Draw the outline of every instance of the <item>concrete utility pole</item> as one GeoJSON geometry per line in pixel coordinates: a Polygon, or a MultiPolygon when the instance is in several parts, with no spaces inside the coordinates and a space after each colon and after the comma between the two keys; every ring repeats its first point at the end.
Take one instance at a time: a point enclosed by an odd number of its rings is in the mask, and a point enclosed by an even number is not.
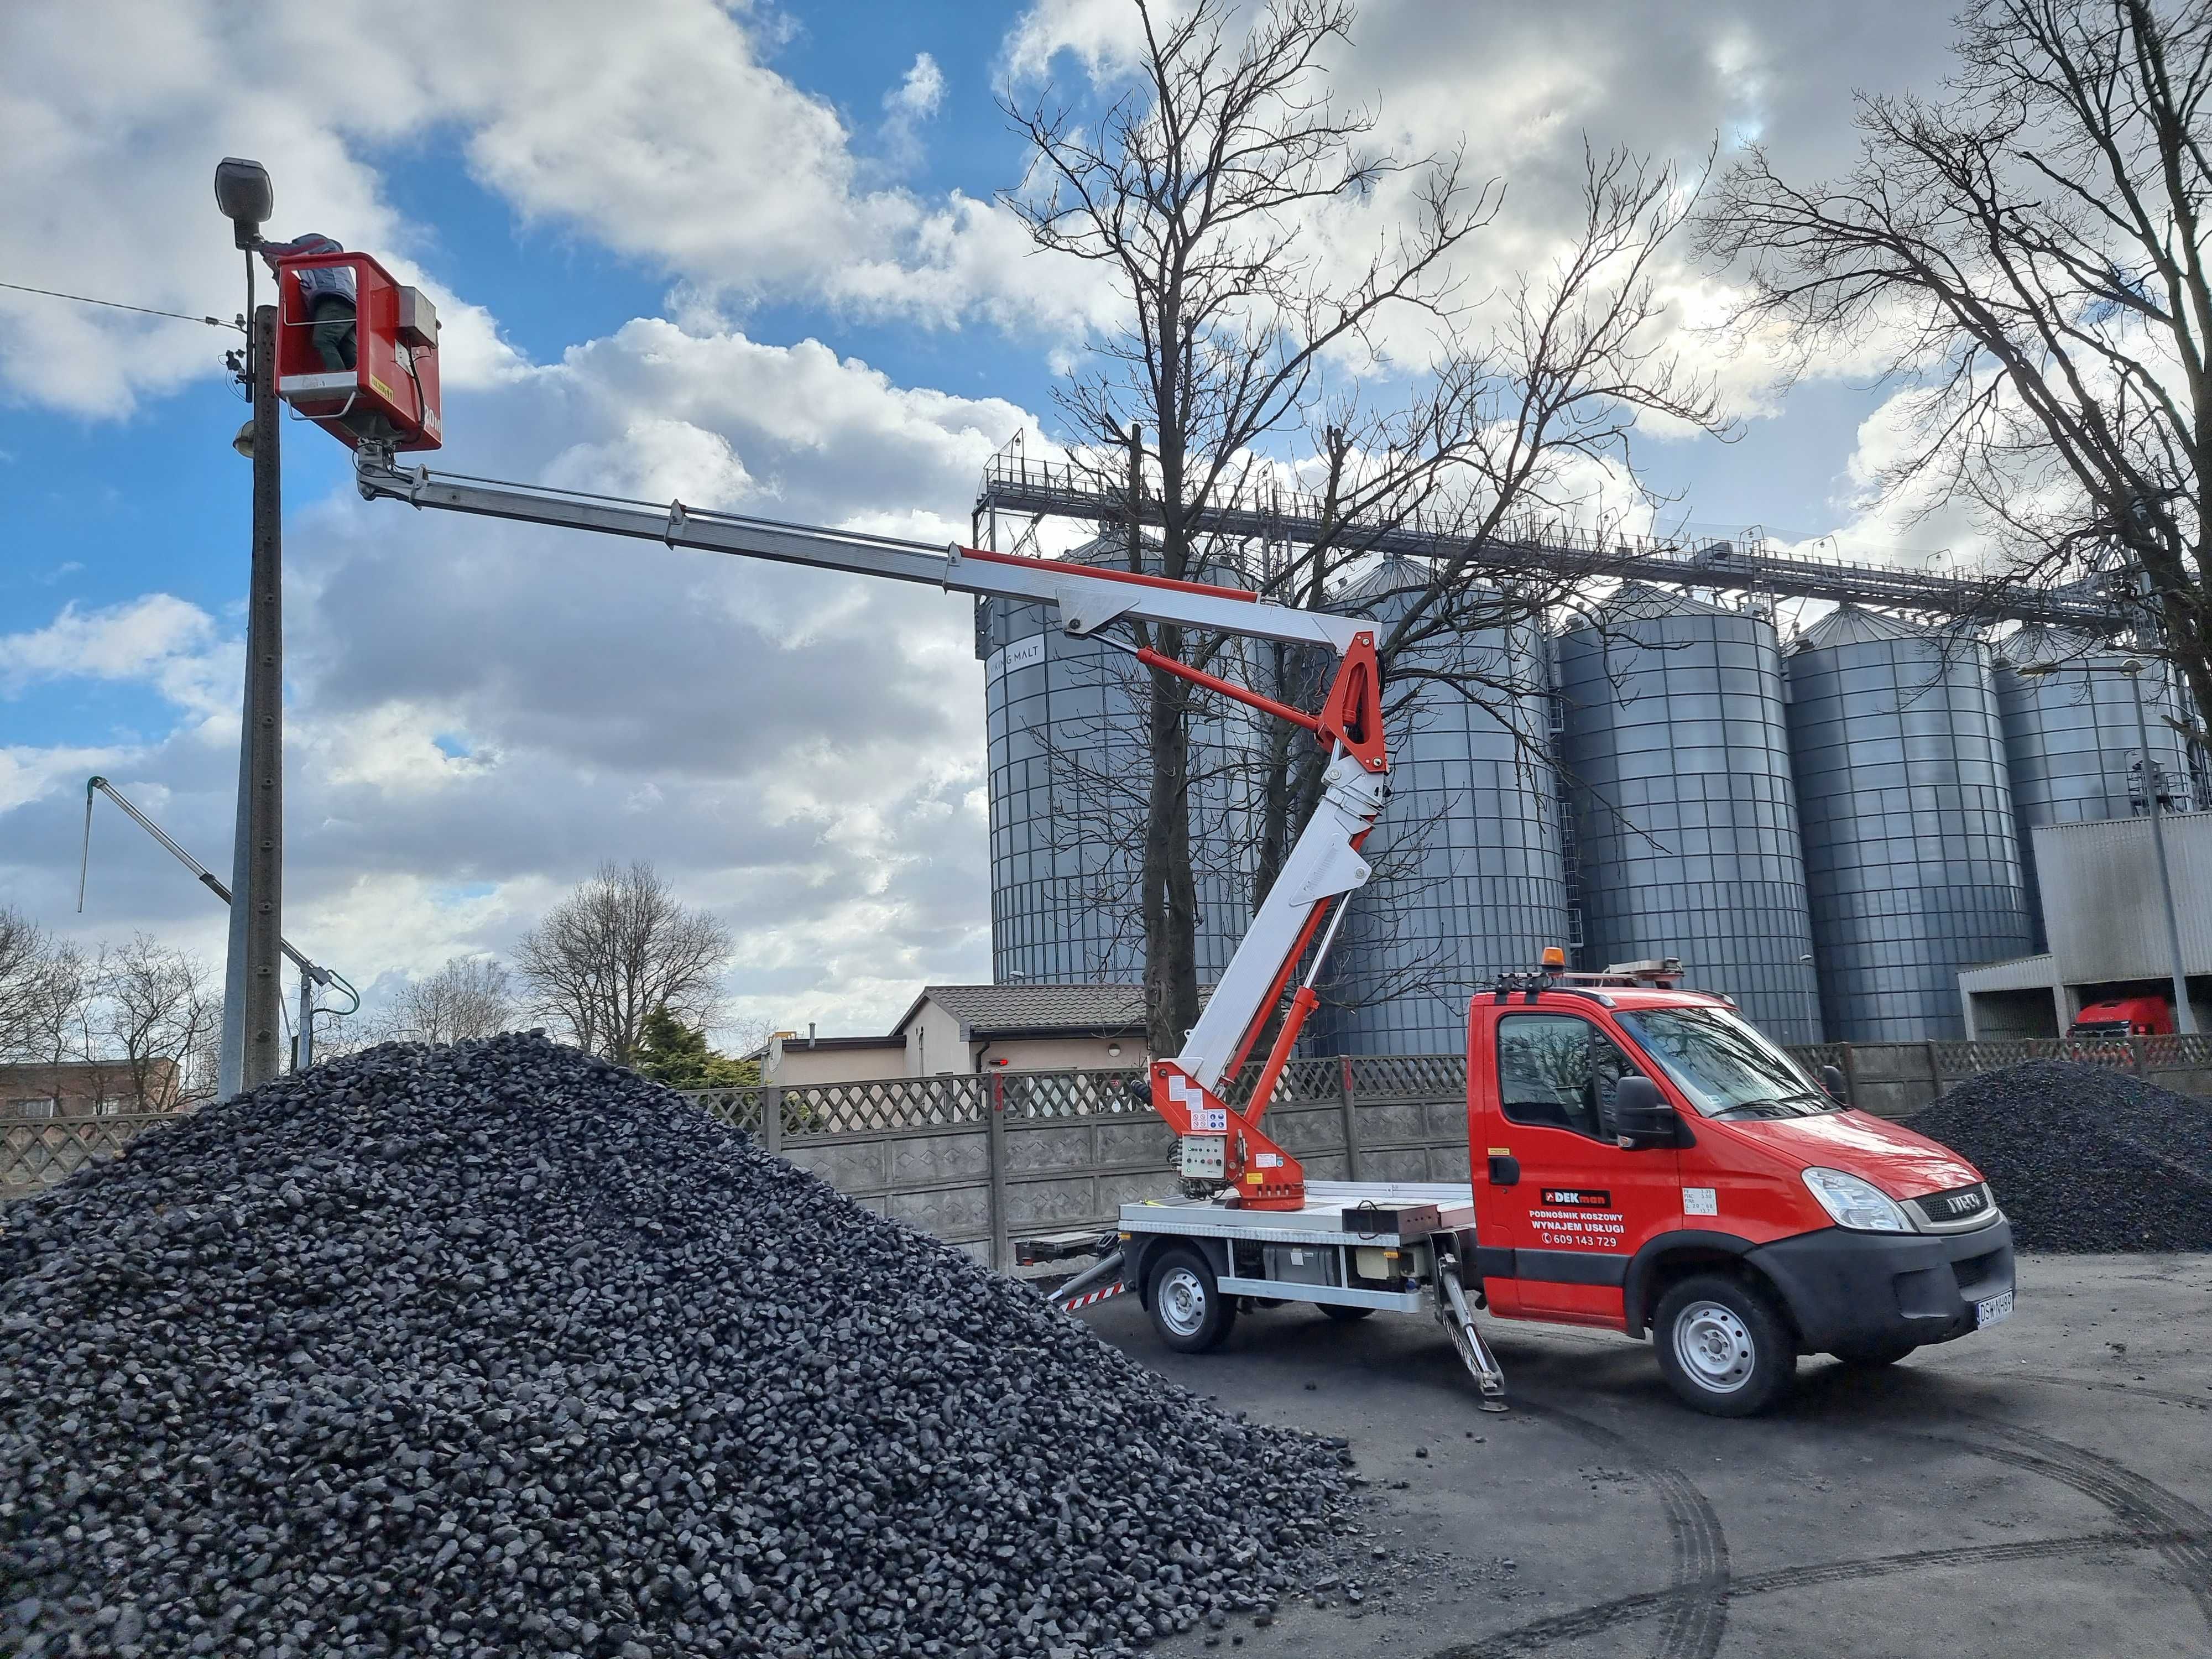
{"type": "Polygon", "coordinates": [[[277,313],[264,305],[252,316],[252,548],[239,797],[231,886],[239,899],[231,908],[218,1092],[224,1098],[267,1082],[282,1069],[280,953],[283,854],[281,529],[280,410],[276,392],[277,313]]]}

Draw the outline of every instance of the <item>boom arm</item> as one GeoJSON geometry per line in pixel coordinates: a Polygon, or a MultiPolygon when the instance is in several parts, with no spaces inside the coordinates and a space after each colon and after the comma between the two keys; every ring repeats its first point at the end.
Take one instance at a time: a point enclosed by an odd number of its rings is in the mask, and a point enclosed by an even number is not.
{"type": "Polygon", "coordinates": [[[1232,1182],[1249,1207],[1296,1208],[1304,1200],[1299,1163],[1261,1131],[1258,1121],[1316,998],[1313,984],[1335,929],[1331,920],[1305,984],[1299,988],[1245,1109],[1230,1109],[1217,1091],[1245,1059],[1330,908],[1370,875],[1358,849],[1389,795],[1373,623],[1271,603],[1242,590],[984,550],[899,539],[481,478],[394,467],[388,456],[365,447],[357,459],[357,483],[364,498],[599,533],[934,586],[952,592],[1054,606],[1066,635],[1091,637],[1167,672],[1306,727],[1332,750],[1322,799],[1179,1055],[1153,1063],[1153,1104],[1182,1137],[1184,1173],[1232,1182]],[[1158,653],[1132,647],[1099,631],[1123,620],[1139,620],[1331,649],[1340,659],[1336,678],[1320,713],[1310,715],[1158,653]]]}

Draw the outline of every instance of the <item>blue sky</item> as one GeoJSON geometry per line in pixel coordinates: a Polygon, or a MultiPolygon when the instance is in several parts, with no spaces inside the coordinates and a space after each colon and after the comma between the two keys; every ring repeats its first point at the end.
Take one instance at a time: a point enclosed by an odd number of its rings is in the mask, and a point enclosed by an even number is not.
{"type": "MultiPolygon", "coordinates": [[[[956,534],[983,456],[1024,426],[1054,436],[1053,384],[1113,301],[1086,276],[1026,257],[993,196],[1018,181],[1024,155],[993,102],[1000,86],[1086,99],[1115,74],[1128,0],[1039,0],[1033,5],[574,3],[453,14],[427,0],[306,9],[29,0],[0,21],[0,279],[225,316],[241,305],[240,270],[206,182],[222,154],[257,154],[276,176],[278,234],[317,228],[377,253],[435,292],[447,322],[448,465],[741,501],[776,515],[956,534]]],[[[730,1018],[870,1030],[922,980],[987,977],[979,689],[958,604],[919,608],[827,579],[748,572],[363,507],[334,442],[297,425],[286,431],[293,833],[287,927],[365,981],[428,972],[450,954],[505,951],[546,902],[605,856],[646,856],[740,928],[730,1018]]],[[[106,769],[213,863],[225,847],[248,473],[228,442],[245,410],[219,370],[226,335],[0,293],[0,900],[90,939],[144,928],[213,952],[221,919],[143,845],[104,825],[92,908],[73,914],[77,803],[86,771],[106,769]]],[[[1372,3],[1335,81],[1382,109],[1388,143],[1431,148],[1465,137],[1474,165],[1509,182],[1487,282],[1557,240],[1583,137],[1693,163],[1717,136],[1762,135],[1807,170],[1846,155],[1850,91],[1933,84],[1944,70],[1942,20],[1914,5],[1662,8],[1583,20],[1534,5],[1443,9],[1372,3]]],[[[1684,258],[1672,269],[1680,349],[1717,375],[1744,426],[1735,445],[1661,436],[1639,447],[1646,480],[1694,521],[1928,543],[1946,526],[1895,527],[1853,495],[1853,470],[1879,462],[1890,395],[1836,362],[1783,397],[1759,351],[1731,356],[1686,326],[1726,293],[1684,258]]]]}

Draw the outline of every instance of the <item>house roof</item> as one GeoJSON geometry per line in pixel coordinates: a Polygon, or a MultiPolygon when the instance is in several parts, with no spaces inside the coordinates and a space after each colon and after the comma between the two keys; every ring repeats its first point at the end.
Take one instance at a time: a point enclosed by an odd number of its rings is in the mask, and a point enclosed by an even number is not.
{"type": "Polygon", "coordinates": [[[959,1023],[971,1041],[1020,1034],[1091,1033],[1117,1035],[1142,1030],[1145,1021],[1144,988],[1139,984],[1054,984],[1020,983],[1003,985],[927,985],[893,1030],[902,1033],[927,1002],[933,1002],[959,1023]]]}

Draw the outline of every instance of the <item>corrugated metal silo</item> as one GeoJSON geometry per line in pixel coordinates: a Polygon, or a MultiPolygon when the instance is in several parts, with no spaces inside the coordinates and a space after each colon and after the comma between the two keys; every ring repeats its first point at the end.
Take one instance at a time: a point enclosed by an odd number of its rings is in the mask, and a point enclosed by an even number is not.
{"type": "MultiPolygon", "coordinates": [[[[1097,642],[1066,639],[1047,607],[988,599],[976,605],[976,651],[985,667],[994,976],[1000,982],[1137,982],[1144,973],[1139,846],[1150,763],[1142,667],[1097,642]]],[[[1249,718],[1226,700],[1200,694],[1193,702],[1191,805],[1198,905],[1195,959],[1201,984],[1216,981],[1249,923],[1254,843],[1247,804],[1255,732],[1249,718]]],[[[1126,544],[1098,542],[1067,556],[1073,559],[1121,564],[1126,544]]],[[[1230,659],[1214,665],[1231,678],[1248,673],[1232,641],[1230,659]]],[[[1243,575],[1225,568],[1205,572],[1204,580],[1243,586],[1243,575]]]]}
{"type": "Polygon", "coordinates": [[[1789,719],[1824,1018],[1830,1040],[1869,1042],[1963,1036],[1956,974],[1970,966],[2028,953],[2031,928],[1988,647],[1979,641],[1845,605],[1804,632],[1784,660],[1791,696],[1789,719]]]}
{"type": "Polygon", "coordinates": [[[1559,689],[1564,708],[1564,754],[1573,802],[1586,967],[1671,956],[1682,961],[1689,985],[1733,995],[1751,1021],[1781,1042],[1820,1042],[1821,1024],[1778,635],[1765,617],[1632,584],[1556,642],[1559,689]]]}
{"type": "MultiPolygon", "coordinates": [[[[1352,1006],[1317,1009],[1310,1030],[1315,1052],[1353,1054],[1455,1053],[1463,1050],[1467,1001],[1475,983],[1499,971],[1534,966],[1544,947],[1565,942],[1567,921],[1559,814],[1549,760],[1543,641],[1533,625],[1477,632],[1429,645],[1398,665],[1417,661],[1438,672],[1477,674],[1509,691],[1485,693],[1486,708],[1445,685],[1430,684],[1391,726],[1392,801],[1364,849],[1378,877],[1352,896],[1335,947],[1329,975],[1352,1006]]],[[[1394,559],[1345,597],[1349,607],[1375,615],[1385,629],[1423,579],[1419,567],[1394,559]]]]}
{"type": "MultiPolygon", "coordinates": [[[[2126,817],[2146,810],[2134,687],[2121,668],[2132,654],[2070,632],[2031,626],[2007,636],[1996,647],[1996,689],[2005,739],[2014,815],[2029,896],[2035,950],[2045,949],[2045,929],[2033,858],[2033,830],[2045,825],[2126,817]],[[2058,665],[2056,673],[2025,677],[2017,669],[2042,663],[2058,665]]],[[[2163,804],[2171,810],[2190,811],[2195,795],[2185,741],[2166,720],[2184,715],[2184,700],[2167,675],[2154,662],[2143,672],[2142,695],[2154,777],[2163,804]]]]}

